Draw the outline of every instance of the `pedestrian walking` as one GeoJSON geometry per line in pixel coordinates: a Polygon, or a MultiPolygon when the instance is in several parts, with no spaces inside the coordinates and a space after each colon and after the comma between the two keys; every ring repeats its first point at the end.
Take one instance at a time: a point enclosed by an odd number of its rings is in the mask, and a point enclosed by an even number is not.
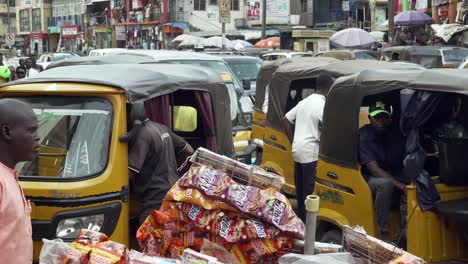
{"type": "Polygon", "coordinates": [[[294,168],[296,195],[298,204],[298,212],[301,219],[305,221],[305,207],[304,203],[306,196],[312,194],[314,190],[316,174],[316,168],[317,164],[321,131],[323,112],[326,97],[333,83],[334,79],[329,75],[320,75],[316,81],[316,93],[309,96],[298,103],[297,106],[290,110],[283,119],[283,126],[292,144],[292,152],[295,163],[295,170],[294,168]]]}
{"type": "Polygon", "coordinates": [[[33,160],[38,153],[39,141],[37,133],[38,126],[36,117],[31,107],[23,102],[12,99],[0,99],[0,207],[0,252],[2,252],[2,263],[17,263],[21,264],[32,263],[33,252],[32,231],[30,215],[31,209],[29,201],[26,200],[24,193],[18,181],[18,172],[14,168],[20,162],[33,160]]]}

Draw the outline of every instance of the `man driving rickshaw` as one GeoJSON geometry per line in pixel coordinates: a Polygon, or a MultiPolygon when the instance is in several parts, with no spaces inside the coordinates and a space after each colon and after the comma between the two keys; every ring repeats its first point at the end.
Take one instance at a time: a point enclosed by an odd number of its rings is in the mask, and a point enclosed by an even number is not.
{"type": "MultiPolygon", "coordinates": [[[[462,260],[468,258],[468,216],[465,211],[468,204],[468,165],[467,138],[450,138],[437,136],[431,139],[436,141],[439,147],[439,152],[434,160],[437,166],[432,166],[424,146],[424,131],[429,131],[438,124],[447,122],[448,116],[439,116],[443,109],[450,108],[455,95],[462,98],[462,106],[468,102],[468,91],[465,85],[468,81],[468,77],[459,70],[422,70],[418,71],[396,70],[368,70],[336,80],[325,105],[315,193],[322,198],[318,215],[319,222],[317,236],[324,241],[341,243],[341,228],[346,225],[363,227],[369,235],[378,237],[382,229],[378,227],[381,221],[373,193],[362,170],[368,167],[360,155],[360,112],[365,111],[371,115],[375,114],[377,102],[393,106],[392,120],[397,124],[405,138],[401,145],[403,149],[403,163],[397,164],[408,181],[402,189],[407,193],[407,212],[391,209],[389,221],[389,233],[396,242],[404,242],[404,233],[398,233],[399,225],[399,214],[406,220],[402,227],[407,229],[407,240],[406,247],[409,252],[431,262],[439,262],[453,260],[462,260]],[[336,113],[346,113],[345,119],[336,113]]],[[[463,109],[457,121],[464,127],[468,127],[468,113],[463,109]]],[[[389,112],[386,107],[380,107],[380,111],[389,112]]]]}

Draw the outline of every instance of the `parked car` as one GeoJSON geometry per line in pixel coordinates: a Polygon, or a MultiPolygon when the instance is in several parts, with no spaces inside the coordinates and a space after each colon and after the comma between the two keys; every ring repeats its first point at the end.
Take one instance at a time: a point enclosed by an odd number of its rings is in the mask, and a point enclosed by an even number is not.
{"type": "Polygon", "coordinates": [[[112,53],[116,53],[121,51],[125,51],[127,49],[119,48],[109,48],[107,49],[98,49],[92,50],[90,51],[88,56],[102,56],[107,55],[112,53]]]}
{"type": "Polygon", "coordinates": [[[239,80],[243,83],[244,92],[250,96],[254,96],[255,94],[257,77],[263,62],[261,59],[253,57],[248,56],[236,55],[218,55],[227,63],[231,70],[237,78],[239,80]]]}
{"type": "Polygon", "coordinates": [[[51,62],[63,60],[72,58],[76,58],[80,56],[79,55],[72,53],[44,53],[46,54],[42,54],[37,61],[37,64],[41,65],[45,70],[47,67],[51,62]]]}
{"type": "MultiPolygon", "coordinates": [[[[237,94],[240,100],[243,95],[245,98],[243,86],[236,76],[231,70],[227,64],[222,58],[215,56],[196,52],[182,51],[160,50],[126,49],[112,54],[117,55],[129,55],[144,56],[148,58],[152,58],[155,62],[173,63],[195,65],[209,68],[221,75],[230,89],[231,93],[237,94]]],[[[243,113],[253,113],[253,103],[248,103],[248,100],[241,100],[241,105],[243,113]]],[[[233,109],[233,116],[237,111],[239,115],[238,110],[233,109]]],[[[233,103],[230,107],[236,107],[233,103]]]]}
{"type": "Polygon", "coordinates": [[[307,52],[273,52],[265,54],[262,57],[263,60],[267,61],[271,61],[279,59],[291,58],[304,57],[312,57],[312,54],[307,52]]]}
{"type": "Polygon", "coordinates": [[[442,57],[442,63],[444,68],[456,68],[460,66],[464,61],[467,56],[468,58],[468,50],[467,48],[455,47],[441,47],[440,50],[442,57]]]}

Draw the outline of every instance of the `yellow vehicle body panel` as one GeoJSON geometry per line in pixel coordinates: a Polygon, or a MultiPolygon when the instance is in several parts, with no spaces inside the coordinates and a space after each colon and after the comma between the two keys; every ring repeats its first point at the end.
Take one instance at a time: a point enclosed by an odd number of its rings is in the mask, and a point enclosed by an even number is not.
{"type": "Polygon", "coordinates": [[[242,130],[244,131],[239,131],[234,135],[233,140],[235,151],[241,151],[248,147],[250,142],[251,135],[251,131],[249,130],[242,130]]]}
{"type": "Polygon", "coordinates": [[[367,184],[358,170],[345,168],[319,160],[317,167],[317,178],[315,188],[315,194],[319,195],[320,199],[319,220],[326,219],[333,219],[338,216],[337,223],[347,223],[353,226],[358,225],[363,226],[368,234],[372,235],[376,235],[376,229],[375,214],[373,208],[372,195],[367,184]]]}
{"type": "MultiPolygon", "coordinates": [[[[317,179],[314,192],[321,197],[318,215],[319,221],[325,221],[339,228],[344,225],[357,226],[362,226],[369,235],[378,237],[378,229],[374,205],[374,200],[371,192],[359,169],[344,168],[334,164],[319,160],[317,168],[317,179]]],[[[422,211],[417,204],[416,188],[413,184],[407,187],[408,192],[407,213],[408,228],[407,233],[407,247],[409,252],[431,262],[445,261],[455,259],[468,259],[468,245],[464,240],[464,235],[468,231],[467,227],[449,218],[438,214],[432,211],[422,211]]],[[[436,184],[437,188],[443,201],[468,198],[468,187],[449,187],[443,184],[436,184]]],[[[399,211],[393,210],[390,218],[391,232],[395,240],[399,229],[399,211]]]]}
{"type": "Polygon", "coordinates": [[[285,178],[285,184],[283,187],[284,192],[291,195],[295,195],[294,174],[294,163],[291,152],[292,148],[291,144],[285,133],[269,127],[268,126],[265,130],[263,154],[262,162],[260,166],[268,170],[271,170],[285,178]]]}
{"type": "MultiPolygon", "coordinates": [[[[56,96],[92,96],[106,99],[113,105],[113,120],[107,167],[95,177],[84,180],[70,181],[41,181],[39,177],[33,181],[19,180],[23,188],[27,197],[42,197],[61,200],[61,199],[90,197],[96,195],[101,195],[106,193],[121,192],[124,187],[128,187],[128,164],[127,145],[119,141],[119,136],[126,133],[126,98],[123,92],[117,89],[96,85],[65,83],[40,83],[36,84],[18,85],[1,88],[0,93],[1,97],[16,96],[51,95],[56,96]]],[[[60,207],[32,204],[32,221],[51,221],[58,213],[72,211],[115,203],[121,203],[121,210],[115,230],[110,236],[111,240],[129,245],[129,207],[128,202],[114,200],[90,205],[74,207],[60,207]]],[[[57,164],[64,150],[41,147],[39,151],[55,155],[39,158],[40,164],[52,165],[49,171],[41,170],[39,174],[46,175],[58,169],[57,164]]],[[[34,241],[34,261],[38,260],[42,245],[41,241],[34,241]]]]}
{"type": "Polygon", "coordinates": [[[264,135],[265,131],[266,121],[266,114],[260,111],[255,110],[253,116],[251,139],[254,140],[254,139],[263,140],[264,135]]]}
{"type": "MultiPolygon", "coordinates": [[[[418,205],[417,207],[416,191],[416,190],[408,192],[408,218],[411,217],[408,223],[408,251],[428,261],[433,262],[444,261],[456,259],[468,259],[468,244],[466,241],[466,235],[468,231],[468,227],[454,220],[449,217],[438,214],[432,211],[422,211],[418,205]]],[[[441,201],[447,201],[459,199],[468,198],[468,186],[460,187],[450,187],[444,184],[435,184],[441,196],[441,201]]]]}

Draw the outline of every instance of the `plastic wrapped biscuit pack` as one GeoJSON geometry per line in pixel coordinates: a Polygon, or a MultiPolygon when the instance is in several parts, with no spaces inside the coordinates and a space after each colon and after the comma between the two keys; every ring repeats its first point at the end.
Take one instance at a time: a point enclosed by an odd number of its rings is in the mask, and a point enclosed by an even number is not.
{"type": "Polygon", "coordinates": [[[277,263],[278,258],[292,248],[295,240],[304,238],[305,227],[302,221],[294,213],[288,199],[278,191],[284,182],[281,177],[210,152],[204,149],[199,149],[192,159],[192,165],[189,170],[172,188],[167,194],[160,209],[151,213],[136,234],[144,255],[174,258],[180,258],[187,253],[186,248],[200,253],[203,243],[209,241],[223,248],[239,263],[277,263]]]}

